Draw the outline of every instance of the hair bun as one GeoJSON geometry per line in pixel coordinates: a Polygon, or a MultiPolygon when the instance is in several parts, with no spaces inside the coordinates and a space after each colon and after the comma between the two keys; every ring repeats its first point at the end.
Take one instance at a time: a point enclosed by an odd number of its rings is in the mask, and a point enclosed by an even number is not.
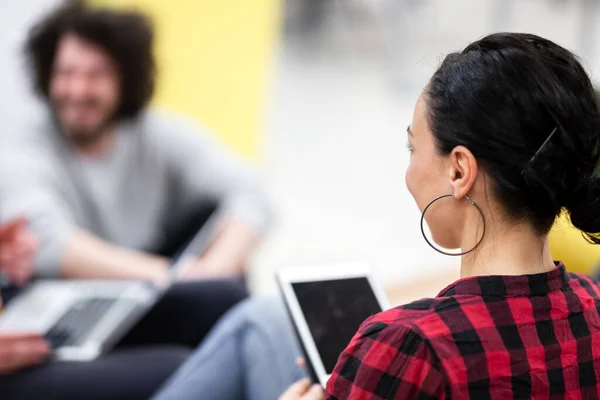
{"type": "Polygon", "coordinates": [[[565,207],[569,212],[571,221],[574,226],[583,232],[587,239],[593,243],[600,244],[600,177],[593,176],[579,182],[572,192],[568,194],[565,203],[565,207]]]}

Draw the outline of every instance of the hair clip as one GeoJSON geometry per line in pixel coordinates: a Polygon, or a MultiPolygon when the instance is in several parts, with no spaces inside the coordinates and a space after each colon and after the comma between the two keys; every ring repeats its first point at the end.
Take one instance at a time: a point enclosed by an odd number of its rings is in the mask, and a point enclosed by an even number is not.
{"type": "Polygon", "coordinates": [[[522,174],[524,173],[526,168],[531,164],[532,164],[535,159],[544,148],[551,139],[558,129],[558,127],[555,127],[549,135],[538,149],[531,158],[525,165],[521,173],[522,174]]]}

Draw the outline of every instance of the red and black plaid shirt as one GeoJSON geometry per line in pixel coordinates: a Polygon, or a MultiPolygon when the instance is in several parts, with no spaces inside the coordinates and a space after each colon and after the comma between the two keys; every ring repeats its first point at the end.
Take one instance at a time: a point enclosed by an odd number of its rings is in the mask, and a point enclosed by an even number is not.
{"type": "Polygon", "coordinates": [[[537,398],[596,399],[600,397],[600,287],[590,278],[568,273],[560,263],[555,269],[547,273],[522,276],[497,276],[466,278],[458,281],[444,290],[434,299],[422,300],[381,313],[365,321],[340,358],[327,387],[328,399],[522,399],[537,398]]]}

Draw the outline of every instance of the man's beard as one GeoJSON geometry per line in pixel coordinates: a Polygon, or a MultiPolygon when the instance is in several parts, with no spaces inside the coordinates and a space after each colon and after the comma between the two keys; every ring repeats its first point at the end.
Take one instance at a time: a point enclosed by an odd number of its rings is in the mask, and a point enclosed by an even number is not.
{"type": "Polygon", "coordinates": [[[75,147],[81,149],[85,149],[93,146],[98,143],[115,123],[117,119],[114,113],[110,114],[94,127],[86,127],[68,126],[62,123],[62,121],[55,107],[52,107],[52,113],[55,123],[59,128],[64,137],[75,147]]]}

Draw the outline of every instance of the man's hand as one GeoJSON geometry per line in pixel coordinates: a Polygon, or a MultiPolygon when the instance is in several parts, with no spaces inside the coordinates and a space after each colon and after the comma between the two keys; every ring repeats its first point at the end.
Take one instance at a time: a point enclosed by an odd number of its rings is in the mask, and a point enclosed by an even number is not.
{"type": "Polygon", "coordinates": [[[0,375],[12,373],[24,368],[33,366],[41,363],[47,358],[50,353],[50,347],[40,334],[34,333],[0,333],[0,375]]]}
{"type": "Polygon", "coordinates": [[[210,265],[201,258],[200,259],[187,262],[180,275],[180,280],[185,281],[210,280],[211,279],[224,279],[233,278],[240,275],[240,272],[236,270],[229,270],[222,268],[215,268],[214,266],[210,265]]]}
{"type": "Polygon", "coordinates": [[[304,379],[295,383],[283,394],[281,396],[278,400],[323,400],[325,396],[324,392],[320,385],[316,384],[311,386],[309,379],[304,379]]]}
{"type": "Polygon", "coordinates": [[[104,240],[82,229],[75,229],[71,236],[64,253],[60,268],[61,277],[69,279],[131,279],[135,280],[158,281],[162,280],[168,270],[169,263],[167,259],[156,255],[122,247],[104,240]]]}
{"type": "Polygon", "coordinates": [[[0,270],[6,273],[14,284],[21,285],[27,282],[31,276],[33,272],[35,257],[39,244],[37,239],[27,228],[27,220],[24,218],[19,218],[0,226],[0,270]]]}

